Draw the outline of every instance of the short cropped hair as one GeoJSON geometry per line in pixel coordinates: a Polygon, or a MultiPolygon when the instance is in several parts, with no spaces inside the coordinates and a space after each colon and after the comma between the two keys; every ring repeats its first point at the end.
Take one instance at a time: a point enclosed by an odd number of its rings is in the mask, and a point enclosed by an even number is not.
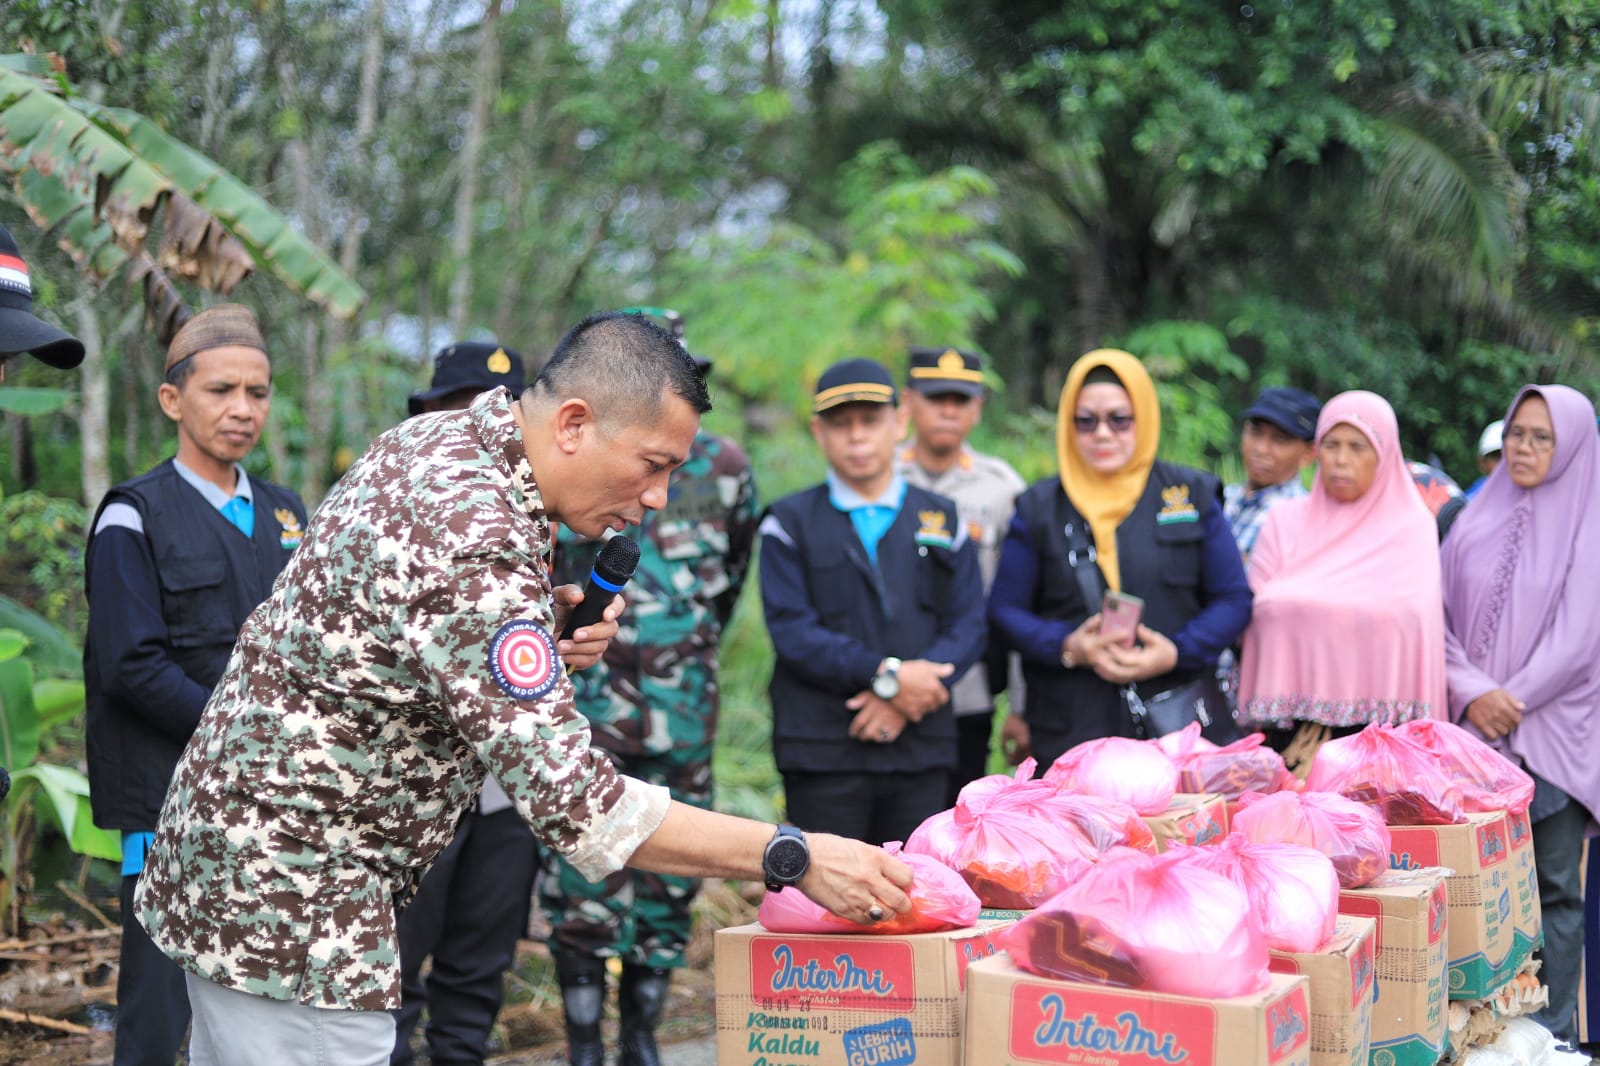
{"type": "Polygon", "coordinates": [[[712,409],[703,375],[683,345],[667,331],[639,314],[607,312],[590,315],[567,332],[528,389],[537,400],[559,402],[580,397],[593,407],[599,420],[611,426],[651,423],[658,417],[663,397],[668,391],[684,400],[700,415],[712,409]]]}

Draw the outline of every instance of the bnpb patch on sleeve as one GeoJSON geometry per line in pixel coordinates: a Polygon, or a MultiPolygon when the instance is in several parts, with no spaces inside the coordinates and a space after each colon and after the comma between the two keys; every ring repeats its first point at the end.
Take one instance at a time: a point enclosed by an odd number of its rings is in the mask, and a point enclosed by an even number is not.
{"type": "Polygon", "coordinates": [[[519,700],[536,700],[551,690],[562,670],[552,637],[544,627],[529,619],[514,619],[501,627],[491,640],[488,650],[488,664],[494,680],[506,693],[519,700]]]}

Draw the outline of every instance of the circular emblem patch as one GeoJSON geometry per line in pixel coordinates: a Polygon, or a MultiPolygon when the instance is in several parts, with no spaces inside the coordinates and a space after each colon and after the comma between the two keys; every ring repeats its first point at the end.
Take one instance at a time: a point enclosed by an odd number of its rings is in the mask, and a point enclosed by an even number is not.
{"type": "Polygon", "coordinates": [[[554,685],[560,671],[560,665],[552,638],[542,626],[531,620],[517,619],[503,625],[492,638],[488,651],[489,666],[496,683],[507,693],[518,700],[534,700],[546,694],[554,685]]]}

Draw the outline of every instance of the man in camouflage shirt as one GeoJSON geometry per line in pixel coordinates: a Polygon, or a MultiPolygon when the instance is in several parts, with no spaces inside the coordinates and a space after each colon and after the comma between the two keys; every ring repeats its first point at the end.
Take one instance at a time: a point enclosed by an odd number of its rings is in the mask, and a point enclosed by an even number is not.
{"type": "Polygon", "coordinates": [[[666,503],[667,477],[685,460],[708,398],[694,365],[671,335],[635,316],[591,316],[567,334],[534,384],[515,403],[499,392],[484,395],[467,411],[411,420],[381,436],[326,499],[269,599],[250,617],[169,790],[138,896],[139,918],[158,946],[185,968],[194,1016],[190,1064],[386,1063],[400,994],[394,917],[473,799],[488,768],[540,839],[596,879],[628,863],[663,873],[789,880],[833,912],[872,921],[909,909],[910,869],[879,850],[825,834],[768,836],[772,827],[672,803],[665,789],[622,776],[593,748],[562,666],[594,663],[617,626],[610,620],[555,639],[580,590],[553,591],[543,569],[554,519],[590,537],[634,522],[666,503]]]}
{"type": "MultiPolygon", "coordinates": [[[[626,591],[627,605],[601,663],[574,679],[578,709],[589,719],[595,745],[611,754],[622,772],[669,788],[674,799],[708,809],[712,799],[711,763],[719,706],[717,675],[720,641],[744,583],[759,515],[751,466],[742,449],[730,439],[701,430],[684,465],[672,474],[666,508],[646,516],[638,532],[641,560],[626,591]]],[[[681,967],[691,928],[690,906],[699,880],[624,869],[594,884],[558,856],[546,853],[540,895],[551,929],[551,949],[563,991],[571,1062],[599,1064],[604,1060],[598,1025],[605,996],[605,956],[620,956],[621,1066],[654,1066],[659,1060],[654,1034],[673,968],[681,967]]],[[[556,580],[584,582],[597,557],[600,542],[569,539],[564,535],[556,554],[556,580]]]]}

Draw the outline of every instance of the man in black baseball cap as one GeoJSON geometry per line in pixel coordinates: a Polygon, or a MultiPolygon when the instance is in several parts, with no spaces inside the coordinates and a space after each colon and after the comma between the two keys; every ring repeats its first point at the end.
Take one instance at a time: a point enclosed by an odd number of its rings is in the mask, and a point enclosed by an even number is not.
{"type": "Polygon", "coordinates": [[[519,353],[494,342],[461,341],[439,350],[433,358],[434,372],[429,388],[412,394],[408,402],[408,414],[415,415],[432,411],[465,409],[478,394],[497,387],[505,387],[514,398],[522,392],[525,383],[523,362],[519,353]]]}
{"type": "Polygon", "coordinates": [[[1313,395],[1295,387],[1266,387],[1244,415],[1241,449],[1245,472],[1245,483],[1225,487],[1225,512],[1242,555],[1247,559],[1268,511],[1279,502],[1307,494],[1300,480],[1301,471],[1315,459],[1314,438],[1322,403],[1313,395]]]}
{"type": "Polygon", "coordinates": [[[5,362],[14,355],[27,353],[54,367],[67,370],[78,366],[84,358],[84,346],[78,339],[32,315],[33,293],[30,271],[9,231],[0,225],[0,379],[3,379],[5,362]]]}

